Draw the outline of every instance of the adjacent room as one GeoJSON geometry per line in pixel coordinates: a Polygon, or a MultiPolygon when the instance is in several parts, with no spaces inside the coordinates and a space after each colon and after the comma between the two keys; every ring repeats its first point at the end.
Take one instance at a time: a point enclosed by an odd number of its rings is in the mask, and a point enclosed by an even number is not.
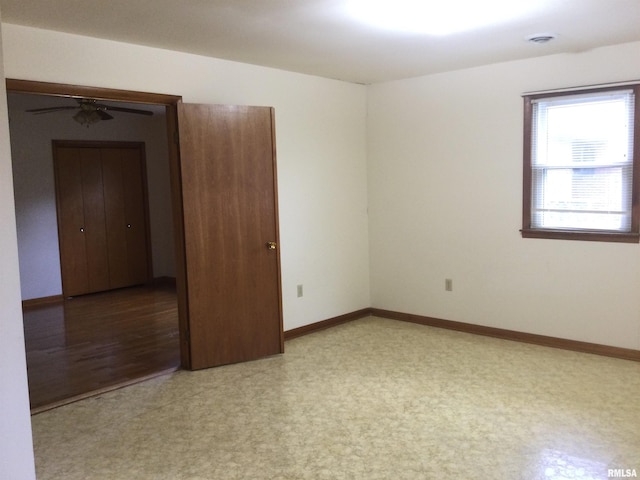
{"type": "MultiPolygon", "coordinates": [[[[179,364],[178,330],[166,115],[164,106],[143,104],[110,103],[104,120],[81,122],[88,107],[74,99],[42,95],[8,92],[8,100],[20,267],[21,288],[26,330],[27,360],[32,412],[76,399],[89,393],[176,368],[179,364]],[[66,250],[60,249],[58,221],[60,178],[55,182],[54,163],[73,164],[77,160],[61,157],[74,153],[109,156],[125,155],[138,151],[137,169],[143,173],[129,197],[135,199],[135,208],[130,216],[138,221],[125,225],[126,231],[138,231],[141,239],[129,239],[140,246],[129,255],[115,255],[115,261],[126,264],[111,267],[113,279],[105,281],[97,274],[82,281],[73,280],[79,274],[74,264],[79,254],[77,246],[70,241],[66,250]],[[133,315],[137,318],[135,322],[122,320],[133,315]]],[[[123,198],[121,185],[105,189],[102,181],[83,194],[104,197],[105,203],[121,209],[120,203],[102,192],[123,198]]],[[[88,225],[75,225],[75,219],[70,218],[72,232],[81,236],[88,225]]],[[[98,237],[94,249],[105,250],[107,244],[98,237]]],[[[100,261],[91,266],[94,271],[101,270],[100,261]]],[[[128,172],[129,178],[138,178],[134,172],[128,172]]],[[[113,241],[118,245],[123,242],[116,236],[113,241]]]]}
{"type": "MultiPolygon", "coordinates": [[[[640,6],[636,0],[589,0],[450,3],[456,10],[447,18],[443,2],[415,2],[435,9],[411,11],[412,1],[392,2],[405,10],[385,10],[384,2],[311,0],[307,2],[130,2],[0,0],[3,78],[9,88],[3,104],[0,187],[3,320],[0,324],[0,477],[21,480],[44,479],[408,478],[600,479],[637,476],[640,471],[640,208],[640,122],[640,6]],[[30,416],[27,334],[32,324],[22,302],[63,297],[55,204],[53,146],[69,147],[68,141],[145,144],[151,279],[177,279],[177,331],[161,335],[176,342],[185,368],[30,416]],[[206,212],[236,212],[215,196],[228,172],[207,183],[189,161],[204,138],[215,149],[229,124],[215,122],[232,112],[255,112],[251,125],[265,125],[259,150],[241,140],[228,142],[230,151],[275,158],[272,185],[264,198],[276,197],[275,221],[261,201],[248,201],[251,225],[274,226],[252,251],[277,269],[268,285],[253,280],[251,263],[224,264],[232,237],[211,237],[205,227],[217,224],[206,212]],[[267,291],[276,315],[269,353],[248,361],[199,361],[193,353],[217,340],[197,330],[223,299],[246,300],[246,312],[256,318],[255,302],[267,291]],[[68,132],[78,105],[94,99],[101,105],[153,110],[154,116],[125,114],[68,132]],[[575,108],[569,128],[558,130],[554,115],[575,108]],[[11,89],[26,83],[42,90],[38,95],[11,89]],[[36,116],[29,109],[73,107],[36,116]],[[167,114],[163,125],[133,126],[139,121],[159,122],[167,114]],[[198,122],[185,114],[204,111],[198,122]],[[214,282],[224,274],[226,288],[214,282]]],[[[39,332],[59,334],[62,344],[74,339],[64,322],[45,320],[39,332]]]]}

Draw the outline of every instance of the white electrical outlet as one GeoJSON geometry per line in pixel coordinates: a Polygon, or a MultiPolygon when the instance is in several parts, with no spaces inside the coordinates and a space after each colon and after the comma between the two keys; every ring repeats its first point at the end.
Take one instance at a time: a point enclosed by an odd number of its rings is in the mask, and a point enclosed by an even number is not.
{"type": "Polygon", "coordinates": [[[453,283],[452,279],[445,279],[445,290],[448,291],[452,291],[453,289],[453,283]]]}
{"type": "Polygon", "coordinates": [[[301,284],[297,285],[297,297],[303,297],[303,286],[304,285],[301,284]]]}

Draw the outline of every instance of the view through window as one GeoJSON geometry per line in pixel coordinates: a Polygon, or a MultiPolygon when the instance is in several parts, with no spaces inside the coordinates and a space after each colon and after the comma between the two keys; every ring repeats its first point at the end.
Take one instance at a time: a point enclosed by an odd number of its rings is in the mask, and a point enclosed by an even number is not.
{"type": "Polygon", "coordinates": [[[634,175],[637,153],[634,154],[634,137],[638,86],[610,89],[601,89],[579,92],[525,96],[525,124],[523,236],[527,237],[622,241],[638,241],[637,179],[634,175]]]}

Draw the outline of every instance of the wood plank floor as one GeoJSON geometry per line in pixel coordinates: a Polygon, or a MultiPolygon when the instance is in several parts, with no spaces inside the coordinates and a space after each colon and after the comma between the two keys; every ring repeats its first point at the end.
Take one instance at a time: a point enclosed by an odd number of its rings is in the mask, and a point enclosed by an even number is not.
{"type": "Polygon", "coordinates": [[[31,408],[33,413],[100,391],[106,390],[179,367],[180,360],[179,349],[177,304],[175,288],[168,286],[155,287],[136,287],[76,297],[55,304],[24,309],[25,340],[31,408]]]}

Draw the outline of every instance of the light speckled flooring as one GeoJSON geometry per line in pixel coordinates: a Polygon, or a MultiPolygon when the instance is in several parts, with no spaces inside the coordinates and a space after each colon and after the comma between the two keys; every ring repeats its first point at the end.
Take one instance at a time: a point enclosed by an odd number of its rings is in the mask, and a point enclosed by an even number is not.
{"type": "Polygon", "coordinates": [[[505,341],[406,323],[369,317],[287,342],[285,355],[206,371],[174,373],[46,412],[32,417],[38,480],[81,480],[368,479],[545,479],[606,479],[610,468],[635,469],[640,476],[640,363],[505,341]]]}

